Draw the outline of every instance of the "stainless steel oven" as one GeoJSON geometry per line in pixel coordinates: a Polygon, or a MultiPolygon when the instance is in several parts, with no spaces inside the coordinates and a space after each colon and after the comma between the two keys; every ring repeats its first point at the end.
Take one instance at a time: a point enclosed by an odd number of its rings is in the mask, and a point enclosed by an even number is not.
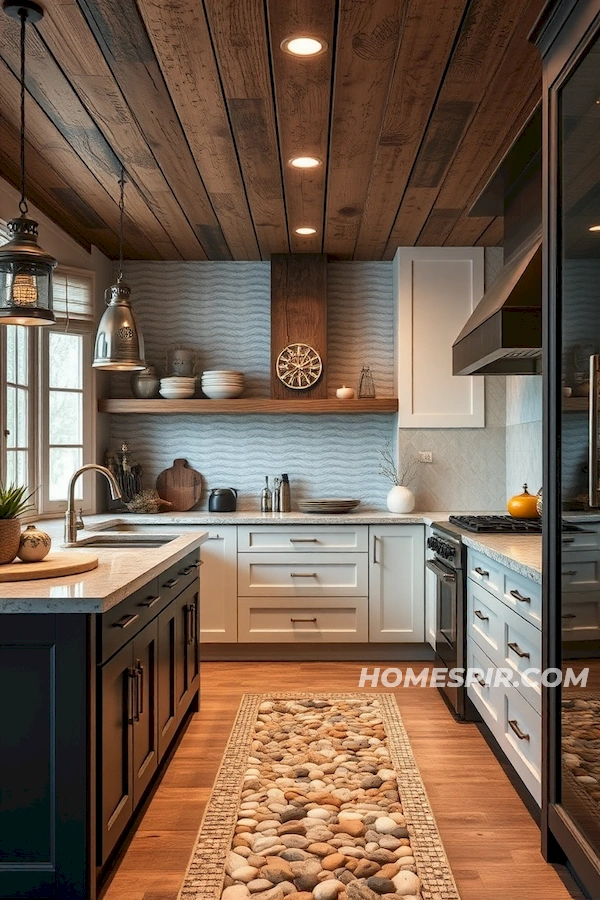
{"type": "MultiPolygon", "coordinates": [[[[436,636],[435,645],[436,667],[449,669],[457,668],[464,669],[466,665],[466,623],[464,567],[464,549],[459,535],[447,531],[439,523],[434,523],[432,534],[426,543],[431,557],[426,561],[427,568],[436,576],[436,636]]],[[[443,686],[439,688],[445,698],[458,718],[465,719],[465,699],[466,689],[462,687],[443,686]]]]}

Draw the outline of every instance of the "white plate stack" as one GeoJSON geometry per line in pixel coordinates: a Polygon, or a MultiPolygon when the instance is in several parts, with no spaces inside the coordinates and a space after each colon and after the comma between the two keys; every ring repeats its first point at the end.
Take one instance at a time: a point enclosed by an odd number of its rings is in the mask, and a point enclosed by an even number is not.
{"type": "Polygon", "coordinates": [[[202,391],[209,399],[231,399],[239,397],[242,393],[244,389],[244,374],[230,370],[208,370],[203,372],[202,377],[202,391]]]}
{"type": "Polygon", "coordinates": [[[172,376],[161,378],[159,392],[161,396],[167,399],[189,399],[193,397],[196,389],[196,377],[172,376]]]}

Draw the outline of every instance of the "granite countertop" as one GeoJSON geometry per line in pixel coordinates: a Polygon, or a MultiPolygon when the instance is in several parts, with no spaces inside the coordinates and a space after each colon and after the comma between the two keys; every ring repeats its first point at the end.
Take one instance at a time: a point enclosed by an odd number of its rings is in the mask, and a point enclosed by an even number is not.
{"type": "Polygon", "coordinates": [[[109,520],[116,525],[163,525],[167,526],[180,525],[188,526],[201,525],[246,525],[250,524],[273,525],[305,525],[310,524],[333,525],[406,524],[424,524],[429,525],[434,521],[446,521],[452,512],[418,511],[408,514],[395,514],[382,509],[360,508],[347,513],[335,515],[323,514],[312,514],[295,511],[283,513],[263,513],[259,511],[240,510],[228,513],[212,513],[205,510],[195,510],[187,512],[148,514],[128,513],[119,511],[109,514],[90,516],[85,519],[88,530],[94,531],[109,520]]]}
{"type": "Polygon", "coordinates": [[[508,568],[533,581],[541,584],[542,578],[542,536],[535,534],[516,535],[498,534],[462,534],[462,540],[465,545],[478,551],[508,568]]]}
{"type": "MultiPolygon", "coordinates": [[[[161,572],[197,548],[208,538],[208,534],[197,529],[173,537],[168,543],[150,547],[90,547],[88,551],[98,556],[98,567],[88,572],[75,575],[15,582],[0,582],[0,613],[101,613],[107,611],[161,572]]],[[[40,526],[50,534],[53,542],[52,552],[66,552],[61,546],[63,521],[40,521],[40,526]]],[[[132,539],[139,538],[139,534],[131,534],[132,539]]],[[[68,548],[68,552],[74,553],[80,551],[68,548]]],[[[91,537],[88,532],[79,533],[91,537]]]]}

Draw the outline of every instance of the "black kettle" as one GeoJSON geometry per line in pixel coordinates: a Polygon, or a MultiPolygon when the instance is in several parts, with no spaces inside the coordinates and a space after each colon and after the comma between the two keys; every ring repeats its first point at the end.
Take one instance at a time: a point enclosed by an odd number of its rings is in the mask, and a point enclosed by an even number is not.
{"type": "Polygon", "coordinates": [[[210,512],[231,512],[236,510],[237,494],[237,490],[233,488],[216,488],[211,490],[208,503],[208,508],[210,512]]]}

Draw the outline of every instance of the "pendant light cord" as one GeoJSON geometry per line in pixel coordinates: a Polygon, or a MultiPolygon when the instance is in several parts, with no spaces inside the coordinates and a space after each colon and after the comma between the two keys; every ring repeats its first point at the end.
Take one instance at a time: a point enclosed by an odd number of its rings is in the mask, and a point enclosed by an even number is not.
{"type": "Polygon", "coordinates": [[[118,281],[122,281],[123,249],[124,217],[124,195],[125,175],[124,168],[121,166],[121,176],[119,180],[120,192],[119,207],[120,215],[119,238],[119,264],[118,281]]]}
{"type": "Polygon", "coordinates": [[[25,51],[26,25],[28,14],[26,9],[22,8],[18,10],[21,23],[20,42],[20,87],[21,91],[20,100],[21,129],[20,140],[21,189],[21,198],[19,204],[19,210],[24,217],[28,211],[28,205],[25,196],[25,51]]]}

